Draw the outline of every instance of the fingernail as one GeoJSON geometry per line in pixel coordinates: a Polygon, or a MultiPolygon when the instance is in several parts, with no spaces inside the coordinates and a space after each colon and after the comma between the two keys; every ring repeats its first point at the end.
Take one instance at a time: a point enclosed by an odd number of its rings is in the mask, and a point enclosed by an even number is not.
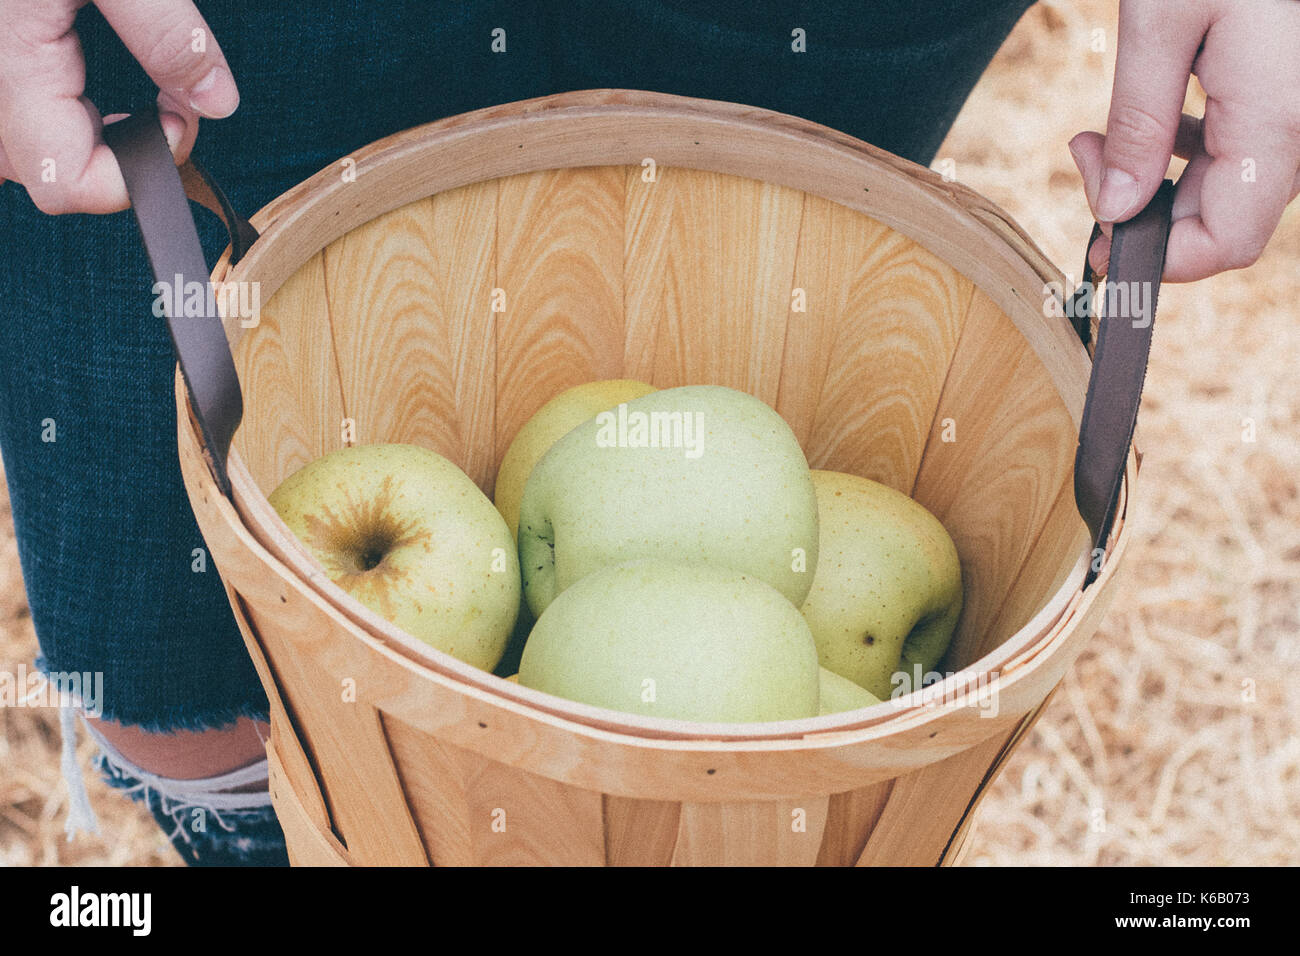
{"type": "Polygon", "coordinates": [[[1122,170],[1113,168],[1106,170],[1101,182],[1097,202],[1096,214],[1099,220],[1107,222],[1119,221],[1131,211],[1138,199],[1138,185],[1134,177],[1122,170]]]}
{"type": "Polygon", "coordinates": [[[1082,165],[1079,154],[1076,150],[1074,141],[1072,138],[1067,145],[1073,160],[1080,173],[1082,173],[1082,165]]]}
{"type": "Polygon", "coordinates": [[[168,112],[160,114],[160,124],[164,132],[164,136],[171,151],[175,152],[183,135],[184,125],[184,119],[175,113],[168,112]]]}
{"type": "Polygon", "coordinates": [[[188,100],[191,109],[206,117],[216,119],[224,118],[232,114],[238,106],[239,100],[238,92],[232,76],[225,68],[216,65],[190,89],[188,100]]]}

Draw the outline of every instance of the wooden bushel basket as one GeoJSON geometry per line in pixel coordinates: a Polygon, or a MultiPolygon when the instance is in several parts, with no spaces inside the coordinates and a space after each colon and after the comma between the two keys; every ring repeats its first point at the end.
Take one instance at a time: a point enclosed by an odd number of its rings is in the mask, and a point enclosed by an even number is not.
{"type": "Polygon", "coordinates": [[[223,257],[213,280],[260,284],[262,310],[256,327],[225,321],[244,395],[244,416],[227,463],[232,497],[221,494],[183,381],[177,376],[180,459],[195,512],[272,704],[272,792],[294,863],[375,865],[942,864],[958,859],[980,797],[1100,622],[1126,547],[1125,508],[1138,466],[1130,446],[1123,495],[1102,573],[1085,588],[1091,543],[1072,491],[1074,461],[1091,361],[1069,321],[1045,314],[1046,286],[1065,280],[1005,214],[971,191],[828,128],[762,109],[635,91],[587,91],[482,110],[400,133],[367,147],[277,199],[251,220],[261,236],[234,267],[223,257]],[[858,712],[774,724],[710,725],[634,717],[561,700],[482,673],[403,634],[330,583],[269,507],[266,496],[292,471],[345,443],[415,442],[455,460],[490,496],[498,462],[516,431],[549,397],[580,382],[620,376],[658,385],[721,384],[751,392],[782,413],[814,466],[869,476],[915,496],[950,529],[963,563],[966,605],[939,684],[858,712]]]}

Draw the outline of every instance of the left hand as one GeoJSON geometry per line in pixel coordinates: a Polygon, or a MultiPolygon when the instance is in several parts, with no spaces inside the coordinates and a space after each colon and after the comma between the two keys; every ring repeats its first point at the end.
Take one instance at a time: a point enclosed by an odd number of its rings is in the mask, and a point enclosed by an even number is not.
{"type": "MultiPolygon", "coordinates": [[[[1288,203],[1300,192],[1300,0],[1121,0],[1116,70],[1106,135],[1083,131],[1069,143],[1094,215],[1109,233],[1109,224],[1132,217],[1150,201],[1167,171],[1172,154],[1190,160],[1177,186],[1164,277],[1167,282],[1192,281],[1254,263],[1264,250],[1288,203]],[[1190,75],[1195,74],[1208,96],[1203,119],[1181,114],[1190,75]]],[[[1093,267],[1105,270],[1110,240],[1100,239],[1092,251],[1093,267]]]]}

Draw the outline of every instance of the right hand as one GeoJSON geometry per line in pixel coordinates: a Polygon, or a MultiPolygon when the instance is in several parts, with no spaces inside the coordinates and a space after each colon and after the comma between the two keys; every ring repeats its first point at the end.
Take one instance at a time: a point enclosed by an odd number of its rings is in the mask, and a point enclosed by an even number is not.
{"type": "MultiPolygon", "coordinates": [[[[129,207],[125,185],[114,157],[102,140],[101,127],[121,115],[102,118],[96,107],[84,96],[86,68],[74,22],[77,11],[87,0],[0,0],[0,183],[9,178],[25,186],[37,208],[49,214],[115,212],[129,207]]],[[[160,89],[158,104],[162,128],[178,164],[187,158],[197,133],[199,117],[221,118],[232,114],[240,98],[231,71],[205,22],[191,0],[100,0],[95,4],[128,49],[160,89]]]]}

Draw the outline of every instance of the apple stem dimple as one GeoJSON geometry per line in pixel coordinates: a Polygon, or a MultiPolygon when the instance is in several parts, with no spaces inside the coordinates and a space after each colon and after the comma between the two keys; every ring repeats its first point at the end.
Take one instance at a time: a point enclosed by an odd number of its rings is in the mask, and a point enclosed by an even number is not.
{"type": "Polygon", "coordinates": [[[368,571],[373,569],[379,565],[384,559],[385,555],[383,551],[376,547],[364,549],[359,556],[358,563],[360,571],[368,571]]]}

